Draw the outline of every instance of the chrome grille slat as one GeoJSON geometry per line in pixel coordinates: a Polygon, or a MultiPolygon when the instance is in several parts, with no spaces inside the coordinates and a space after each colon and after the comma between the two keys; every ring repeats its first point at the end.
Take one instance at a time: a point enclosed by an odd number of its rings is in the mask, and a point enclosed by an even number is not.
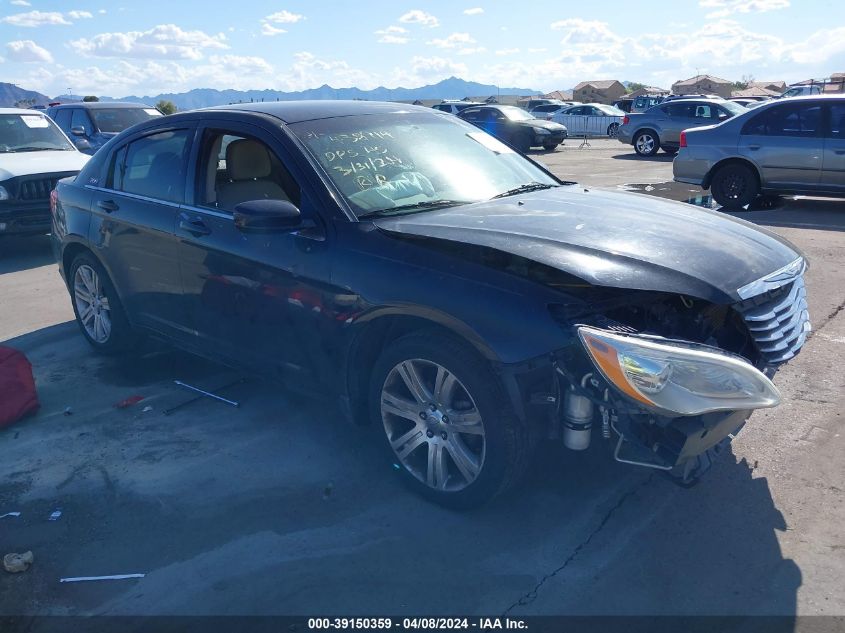
{"type": "Polygon", "coordinates": [[[803,277],[800,276],[790,283],[766,293],[749,298],[735,305],[735,309],[742,317],[764,360],[770,364],[780,364],[794,357],[804,344],[811,329],[803,277]]]}
{"type": "Polygon", "coordinates": [[[18,198],[22,200],[45,200],[49,198],[50,193],[56,186],[58,178],[39,178],[37,179],[21,180],[19,186],[19,191],[18,198]]]}

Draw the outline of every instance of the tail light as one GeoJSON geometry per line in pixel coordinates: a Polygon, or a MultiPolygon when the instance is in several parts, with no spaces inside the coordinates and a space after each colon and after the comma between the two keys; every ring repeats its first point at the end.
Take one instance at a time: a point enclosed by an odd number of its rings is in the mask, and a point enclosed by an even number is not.
{"type": "Polygon", "coordinates": [[[51,215],[55,215],[56,210],[57,206],[57,189],[52,189],[50,193],[49,203],[51,215]]]}
{"type": "Polygon", "coordinates": [[[687,132],[683,131],[680,133],[680,137],[679,144],[680,148],[686,148],[687,146],[686,133],[687,132]]]}
{"type": "Polygon", "coordinates": [[[629,116],[625,115],[622,120],[622,125],[627,125],[630,123],[630,119],[629,116]]]}

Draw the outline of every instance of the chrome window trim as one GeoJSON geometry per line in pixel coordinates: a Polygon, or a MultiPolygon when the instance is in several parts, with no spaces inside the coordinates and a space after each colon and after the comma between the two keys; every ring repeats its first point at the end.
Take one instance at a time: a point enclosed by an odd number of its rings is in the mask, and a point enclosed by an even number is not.
{"type": "Polygon", "coordinates": [[[181,208],[183,205],[179,203],[145,196],[128,192],[99,187],[92,185],[85,185],[85,188],[103,193],[112,194],[125,197],[132,199],[159,204],[175,208],[181,208]]]}
{"type": "Polygon", "coordinates": [[[180,205],[182,209],[187,211],[206,214],[215,217],[224,219],[233,220],[233,213],[226,213],[206,208],[199,207],[190,205],[180,205]]]}
{"type": "Polygon", "coordinates": [[[737,293],[741,299],[745,300],[775,289],[790,283],[803,274],[807,267],[807,263],[804,257],[799,257],[783,267],[761,278],[743,286],[737,289],[737,293]]]}

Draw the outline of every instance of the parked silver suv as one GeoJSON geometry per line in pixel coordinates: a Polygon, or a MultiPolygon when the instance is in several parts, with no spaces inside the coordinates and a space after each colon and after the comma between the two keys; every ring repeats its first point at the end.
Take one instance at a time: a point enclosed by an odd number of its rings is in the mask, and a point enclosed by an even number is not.
{"type": "Polygon", "coordinates": [[[695,184],[711,190],[715,200],[724,207],[736,209],[749,204],[760,194],[797,194],[845,197],[845,95],[821,96],[817,95],[769,102],[718,125],[687,130],[681,135],[679,152],[673,163],[674,179],[680,182],[695,184]]]}
{"type": "Polygon", "coordinates": [[[642,113],[630,113],[623,120],[618,132],[618,139],[623,143],[633,145],[636,152],[642,156],[652,156],[662,148],[666,153],[674,154],[678,150],[681,132],[686,129],[699,126],[716,124],[747,111],[745,107],[720,99],[708,99],[681,99],[665,102],[642,113]]]}

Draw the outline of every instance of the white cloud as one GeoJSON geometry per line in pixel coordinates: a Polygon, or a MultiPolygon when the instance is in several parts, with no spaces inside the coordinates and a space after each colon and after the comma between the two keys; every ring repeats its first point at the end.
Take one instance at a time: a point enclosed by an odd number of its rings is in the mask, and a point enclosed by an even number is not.
{"type": "Polygon", "coordinates": [[[484,9],[480,7],[476,7],[472,8],[464,9],[463,13],[466,15],[477,15],[482,14],[484,13],[484,9]]]}
{"type": "Polygon", "coordinates": [[[26,0],[11,0],[9,4],[16,6],[31,6],[31,3],[26,0]]]}
{"type": "Polygon", "coordinates": [[[71,41],[69,45],[76,52],[87,56],[133,58],[180,59],[196,60],[202,59],[202,49],[226,49],[225,34],[210,35],[202,31],[186,31],[173,24],[157,25],[148,31],[135,31],[120,33],[104,33],[88,38],[71,41]]]}
{"type": "Polygon", "coordinates": [[[462,32],[455,32],[443,39],[434,39],[427,42],[427,44],[439,48],[449,49],[468,44],[473,44],[476,42],[468,33],[462,32]]]}
{"type": "Polygon", "coordinates": [[[418,9],[414,9],[402,15],[399,19],[400,22],[410,24],[419,24],[430,28],[439,26],[439,20],[434,16],[418,9]]]}
{"type": "Polygon", "coordinates": [[[442,57],[432,57],[414,56],[410,61],[410,74],[406,66],[393,72],[396,80],[404,85],[418,85],[429,84],[451,76],[466,76],[468,72],[467,65],[442,57]]]}
{"type": "Polygon", "coordinates": [[[375,34],[380,36],[378,40],[379,43],[396,44],[404,44],[408,42],[407,30],[398,26],[389,26],[387,28],[375,31],[375,34]]]}
{"type": "Polygon", "coordinates": [[[790,0],[700,0],[699,5],[704,8],[712,8],[717,10],[707,14],[706,18],[716,19],[726,17],[735,13],[743,13],[743,14],[764,12],[788,8],[790,5],[790,0]]]}
{"type": "Polygon", "coordinates": [[[53,63],[53,57],[49,51],[39,46],[31,40],[25,40],[21,41],[14,41],[7,43],[6,48],[9,61],[30,63],[34,62],[53,63]]]}
{"type": "Polygon", "coordinates": [[[373,88],[379,84],[377,77],[366,71],[352,67],[346,61],[340,60],[322,59],[309,52],[299,52],[294,55],[294,62],[288,72],[281,72],[279,78],[283,83],[283,90],[302,90],[324,84],[329,84],[335,87],[357,87],[363,89],[373,88]]]}
{"type": "Polygon", "coordinates": [[[504,49],[496,50],[495,53],[498,56],[508,56],[516,54],[520,52],[520,48],[510,48],[508,49],[504,49]]]}
{"type": "Polygon", "coordinates": [[[28,12],[11,15],[3,18],[0,22],[19,27],[36,27],[50,25],[69,25],[72,23],[67,20],[63,14],[58,12],[42,12],[37,10],[28,12]]]}
{"type": "Polygon", "coordinates": [[[840,26],[829,29],[825,29],[818,31],[806,38],[802,38],[801,42],[793,45],[787,46],[784,52],[784,57],[793,62],[801,64],[812,64],[820,66],[836,55],[845,53],[845,27],[840,26]]]}
{"type": "Polygon", "coordinates": [[[266,21],[272,23],[293,24],[305,19],[305,16],[301,14],[296,14],[285,10],[283,10],[267,16],[263,19],[266,21]]]}
{"type": "Polygon", "coordinates": [[[273,36],[281,34],[287,33],[286,29],[275,27],[268,23],[264,22],[261,28],[261,34],[267,36],[273,36]]]}
{"type": "Polygon", "coordinates": [[[284,24],[294,24],[306,18],[301,14],[296,14],[286,10],[282,10],[269,15],[262,19],[261,34],[267,36],[273,36],[286,33],[286,29],[273,25],[284,24]]]}
{"type": "Polygon", "coordinates": [[[77,10],[73,10],[66,13],[67,17],[78,20],[79,19],[89,19],[94,17],[90,12],[86,11],[77,10]]]}
{"type": "Polygon", "coordinates": [[[483,47],[468,47],[462,48],[457,50],[457,54],[462,55],[471,55],[486,52],[487,48],[483,47]]]}

